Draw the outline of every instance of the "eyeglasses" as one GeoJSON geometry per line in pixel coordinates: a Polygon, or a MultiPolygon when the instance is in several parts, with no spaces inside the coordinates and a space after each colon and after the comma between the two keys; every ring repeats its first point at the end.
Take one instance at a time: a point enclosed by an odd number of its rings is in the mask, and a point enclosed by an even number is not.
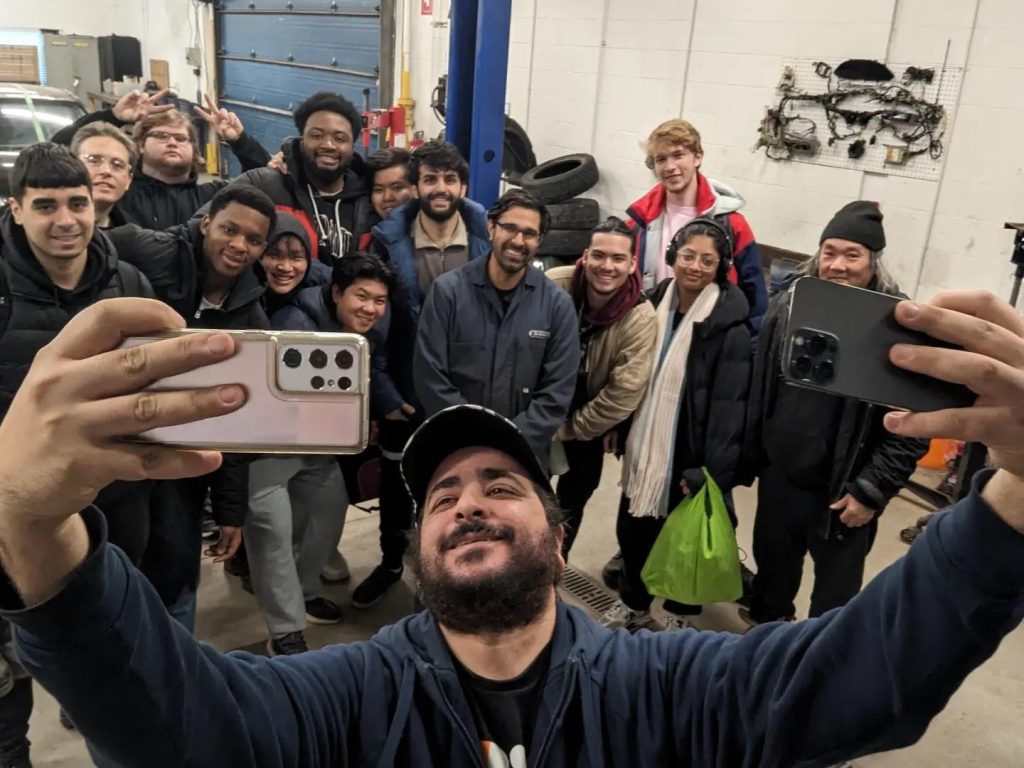
{"type": "Polygon", "coordinates": [[[161,143],[166,143],[172,139],[177,143],[182,144],[190,143],[191,139],[188,133],[173,133],[157,130],[147,133],[146,138],[151,138],[161,143]]]}
{"type": "Polygon", "coordinates": [[[105,166],[109,166],[112,171],[121,172],[125,172],[130,170],[130,165],[126,162],[118,158],[109,158],[103,155],[92,154],[81,156],[81,160],[90,168],[99,169],[105,166]]]}
{"type": "Polygon", "coordinates": [[[697,264],[702,271],[709,272],[715,270],[720,263],[720,259],[708,256],[698,257],[698,254],[691,252],[684,251],[679,253],[677,257],[679,261],[685,264],[697,264]]]}
{"type": "Polygon", "coordinates": [[[688,150],[678,150],[666,155],[658,155],[652,158],[648,156],[645,162],[646,166],[650,169],[663,167],[670,159],[677,163],[682,161],[688,157],[694,154],[688,150]]]}
{"type": "Polygon", "coordinates": [[[517,235],[521,235],[525,242],[535,242],[539,241],[541,234],[535,230],[530,229],[524,230],[513,224],[502,222],[496,222],[496,226],[504,232],[510,239],[514,239],[517,235]]]}

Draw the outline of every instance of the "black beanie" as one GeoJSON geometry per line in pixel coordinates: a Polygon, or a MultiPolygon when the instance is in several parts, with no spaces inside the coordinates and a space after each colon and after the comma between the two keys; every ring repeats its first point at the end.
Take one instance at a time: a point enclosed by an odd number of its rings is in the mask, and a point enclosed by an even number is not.
{"type": "Polygon", "coordinates": [[[877,203],[868,201],[854,201],[842,207],[826,226],[822,233],[819,244],[830,238],[837,238],[862,244],[872,252],[877,253],[885,248],[886,242],[884,230],[882,225],[883,215],[877,203]]]}

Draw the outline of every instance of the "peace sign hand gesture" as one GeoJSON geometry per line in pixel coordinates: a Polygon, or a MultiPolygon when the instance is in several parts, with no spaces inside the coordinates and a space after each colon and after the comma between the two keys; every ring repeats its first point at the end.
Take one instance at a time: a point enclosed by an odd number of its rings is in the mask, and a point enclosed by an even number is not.
{"type": "Polygon", "coordinates": [[[152,114],[157,114],[173,110],[175,105],[169,104],[162,105],[158,103],[169,94],[169,88],[150,94],[136,89],[122,96],[112,109],[114,117],[124,123],[135,123],[152,114]]]}
{"type": "Polygon", "coordinates": [[[212,130],[228,142],[236,142],[245,130],[241,121],[235,113],[219,107],[212,97],[207,94],[205,98],[208,109],[204,109],[197,105],[194,108],[195,113],[209,124],[212,130]]]}

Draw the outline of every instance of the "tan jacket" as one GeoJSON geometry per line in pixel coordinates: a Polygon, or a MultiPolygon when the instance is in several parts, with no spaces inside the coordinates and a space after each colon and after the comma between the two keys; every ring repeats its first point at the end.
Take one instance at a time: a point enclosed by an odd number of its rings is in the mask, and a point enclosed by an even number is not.
{"type": "MultiPolygon", "coordinates": [[[[558,430],[557,438],[561,440],[588,440],[601,437],[632,414],[641,402],[653,367],[657,331],[655,310],[648,300],[631,309],[628,314],[613,325],[595,335],[589,344],[586,359],[580,362],[587,374],[587,389],[590,400],[580,409],[570,414],[569,421],[558,430]]],[[[574,266],[553,268],[545,273],[557,284],[570,294],[574,266]]]]}

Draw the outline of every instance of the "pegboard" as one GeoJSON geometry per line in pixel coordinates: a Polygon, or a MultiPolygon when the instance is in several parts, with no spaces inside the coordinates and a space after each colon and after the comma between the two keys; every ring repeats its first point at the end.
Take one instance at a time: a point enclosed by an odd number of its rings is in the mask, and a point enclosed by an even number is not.
{"type": "MultiPolygon", "coordinates": [[[[793,75],[792,88],[796,91],[813,94],[878,86],[898,86],[906,88],[915,96],[927,102],[940,104],[946,111],[941,127],[942,154],[936,159],[926,152],[908,157],[902,165],[886,162],[887,146],[907,146],[886,129],[879,130],[878,123],[869,124],[860,135],[829,142],[832,137],[825,108],[820,104],[812,102],[791,101],[787,104],[786,115],[806,118],[814,123],[814,135],[820,143],[818,152],[813,155],[793,154],[785,160],[934,181],[938,180],[949,142],[949,132],[960,91],[963,68],[921,63],[914,64],[918,69],[934,68],[933,83],[920,82],[904,83],[903,74],[911,64],[886,64],[895,76],[892,81],[881,83],[840,79],[833,74],[826,78],[816,72],[820,59],[784,59],[780,77],[791,67],[793,75]],[[848,153],[850,145],[859,138],[866,139],[863,156],[852,159],[848,153]],[[876,143],[869,143],[873,135],[876,143]]],[[[857,111],[878,110],[882,105],[867,95],[858,95],[843,101],[842,108],[857,111]]],[[[836,122],[837,131],[843,135],[853,130],[841,116],[836,122]]],[[[810,123],[803,121],[791,124],[803,130],[810,128],[810,123]]],[[[928,147],[929,140],[924,138],[917,147],[928,147]]],[[[842,62],[825,61],[833,69],[842,62]]],[[[776,93],[780,100],[784,93],[777,89],[776,93]]],[[[777,100],[769,108],[774,109],[779,105],[777,100]]]]}

